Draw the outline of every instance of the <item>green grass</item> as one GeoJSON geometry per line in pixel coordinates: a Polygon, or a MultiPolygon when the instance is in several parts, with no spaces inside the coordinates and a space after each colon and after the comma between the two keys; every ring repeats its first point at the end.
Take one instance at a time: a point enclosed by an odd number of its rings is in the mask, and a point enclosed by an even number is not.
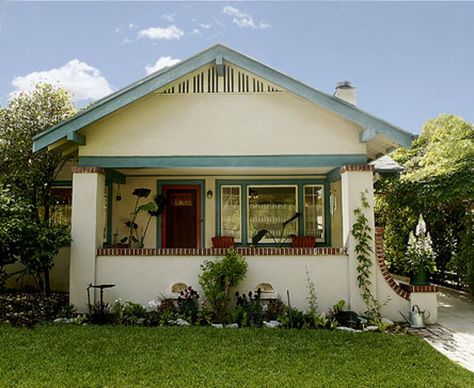
{"type": "Polygon", "coordinates": [[[0,324],[0,385],[7,387],[18,386],[35,387],[73,387],[172,386],[328,386],[332,387],[343,386],[399,386],[403,387],[474,386],[474,375],[451,362],[417,337],[369,333],[353,333],[321,331],[254,329],[221,329],[198,327],[157,328],[80,326],[39,326],[33,329],[20,329],[0,324]]]}

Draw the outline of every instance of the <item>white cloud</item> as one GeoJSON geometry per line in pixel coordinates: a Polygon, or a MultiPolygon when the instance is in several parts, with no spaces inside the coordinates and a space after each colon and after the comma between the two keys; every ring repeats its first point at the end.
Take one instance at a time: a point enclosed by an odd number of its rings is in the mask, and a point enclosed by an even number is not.
{"type": "Polygon", "coordinates": [[[120,27],[116,27],[114,31],[117,33],[121,32],[122,29],[120,27]]]}
{"type": "Polygon", "coordinates": [[[101,98],[109,94],[113,91],[106,79],[98,69],[76,59],[73,59],[61,67],[39,72],[33,72],[23,76],[18,76],[13,79],[12,84],[16,89],[10,94],[10,98],[20,92],[28,92],[32,91],[37,83],[50,83],[66,89],[71,93],[73,101],[96,99],[101,98]]]}
{"type": "Polygon", "coordinates": [[[169,22],[173,22],[175,19],[175,15],[173,14],[164,14],[163,13],[162,18],[169,22]]]}
{"type": "Polygon", "coordinates": [[[212,26],[210,24],[200,23],[199,26],[204,29],[208,29],[212,26]]]}
{"type": "Polygon", "coordinates": [[[129,23],[128,26],[129,29],[133,29],[137,27],[137,25],[133,23],[129,23]]]}
{"type": "Polygon", "coordinates": [[[221,22],[218,18],[214,17],[213,16],[214,21],[217,25],[221,27],[225,27],[226,26],[225,23],[221,22]]]}
{"type": "Polygon", "coordinates": [[[191,36],[202,35],[202,33],[199,29],[195,28],[194,28],[190,34],[191,36]]]}
{"type": "Polygon", "coordinates": [[[169,57],[171,56],[161,56],[156,62],[154,65],[147,65],[145,68],[147,75],[169,66],[171,66],[181,61],[180,60],[180,59],[169,57]]]}
{"type": "Polygon", "coordinates": [[[151,27],[147,29],[139,31],[138,37],[143,38],[147,38],[155,40],[159,40],[163,39],[168,40],[179,39],[185,34],[182,30],[176,27],[176,25],[171,25],[165,28],[157,27],[151,27]]]}
{"type": "Polygon", "coordinates": [[[223,7],[222,11],[223,13],[233,17],[232,21],[241,28],[265,29],[271,26],[270,24],[264,21],[255,22],[253,18],[250,14],[242,12],[237,8],[228,5],[223,7]]]}
{"type": "Polygon", "coordinates": [[[128,44],[132,42],[132,40],[128,38],[124,38],[122,41],[122,44],[128,44]]]}

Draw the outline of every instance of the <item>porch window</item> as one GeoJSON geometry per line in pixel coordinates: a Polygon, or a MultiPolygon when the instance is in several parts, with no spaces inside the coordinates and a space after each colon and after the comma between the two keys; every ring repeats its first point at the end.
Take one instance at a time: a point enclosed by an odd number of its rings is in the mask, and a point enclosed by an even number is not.
{"type": "MultiPolygon", "coordinates": [[[[217,198],[219,209],[216,215],[216,224],[218,233],[222,236],[233,236],[237,244],[248,245],[252,243],[252,238],[262,229],[268,230],[279,243],[282,230],[282,223],[299,213],[302,215],[288,224],[284,230],[285,237],[291,234],[302,236],[314,236],[320,245],[330,245],[330,214],[326,209],[329,196],[328,187],[322,180],[303,179],[259,180],[236,180],[217,181],[217,198]]],[[[276,242],[268,235],[259,242],[272,245],[276,242]]],[[[291,240],[284,241],[290,245],[291,240]]]]}
{"type": "Polygon", "coordinates": [[[325,241],[324,228],[324,221],[325,217],[324,210],[324,195],[323,186],[319,185],[304,185],[304,214],[305,234],[309,236],[315,236],[318,241],[325,241]]]}
{"type": "MultiPolygon", "coordinates": [[[[247,190],[248,224],[248,241],[251,241],[252,237],[261,229],[265,229],[279,241],[282,231],[282,223],[291,218],[296,213],[298,208],[297,199],[297,186],[269,185],[248,185],[247,190]]],[[[298,234],[298,222],[295,220],[287,225],[285,229],[285,235],[294,234],[298,234]]],[[[270,243],[275,241],[268,236],[261,241],[270,243]]]]}
{"type": "Polygon", "coordinates": [[[221,236],[229,236],[234,237],[234,242],[242,242],[241,223],[242,217],[241,194],[241,186],[221,186],[221,236]]]}

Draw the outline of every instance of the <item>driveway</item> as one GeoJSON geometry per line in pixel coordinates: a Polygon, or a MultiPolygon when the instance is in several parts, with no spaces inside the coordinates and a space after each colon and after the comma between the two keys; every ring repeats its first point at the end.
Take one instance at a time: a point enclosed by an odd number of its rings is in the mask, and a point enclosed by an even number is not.
{"type": "Polygon", "coordinates": [[[452,360],[460,364],[474,373],[474,297],[469,294],[441,287],[438,296],[438,325],[431,326],[426,329],[420,330],[417,334],[422,335],[432,346],[452,360]]]}

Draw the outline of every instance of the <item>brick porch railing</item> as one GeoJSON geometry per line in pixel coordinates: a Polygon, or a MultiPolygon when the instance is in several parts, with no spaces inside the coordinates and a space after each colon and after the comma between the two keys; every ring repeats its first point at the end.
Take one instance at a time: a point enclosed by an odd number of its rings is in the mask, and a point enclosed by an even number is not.
{"type": "Polygon", "coordinates": [[[438,292],[438,287],[433,285],[420,286],[407,284],[403,283],[397,283],[392,276],[388,269],[386,265],[384,254],[383,239],[384,227],[376,227],[375,231],[376,255],[379,266],[384,277],[386,281],[389,285],[397,294],[405,299],[410,300],[410,294],[416,292],[438,292]]]}
{"type": "MultiPolygon", "coordinates": [[[[102,248],[97,250],[97,256],[222,256],[226,254],[227,248],[102,248]]],[[[237,252],[245,256],[314,256],[337,255],[347,255],[346,248],[327,248],[323,247],[313,248],[268,248],[236,248],[237,252]]]]}

